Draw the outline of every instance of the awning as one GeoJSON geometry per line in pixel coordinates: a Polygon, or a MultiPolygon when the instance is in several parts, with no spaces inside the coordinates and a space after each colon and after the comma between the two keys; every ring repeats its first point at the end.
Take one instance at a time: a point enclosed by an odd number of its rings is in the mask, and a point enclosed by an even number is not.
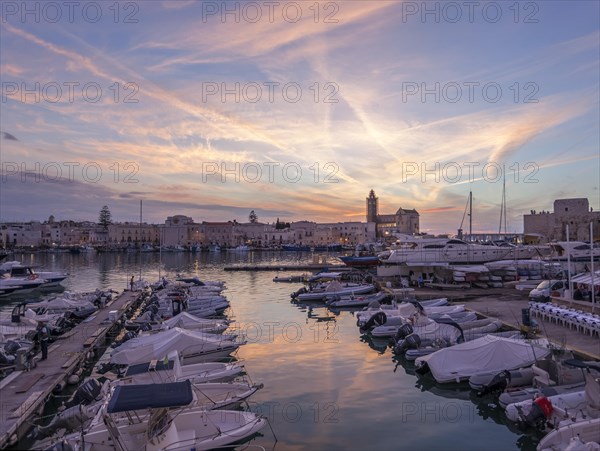
{"type": "Polygon", "coordinates": [[[573,283],[589,285],[600,286],[600,271],[595,271],[593,281],[592,283],[592,274],[589,272],[580,274],[572,277],[571,282],[573,283]]]}
{"type": "Polygon", "coordinates": [[[188,405],[193,401],[193,397],[190,379],[182,382],[159,384],[121,385],[116,387],[107,408],[107,413],[113,413],[152,408],[179,407],[188,405]]]}

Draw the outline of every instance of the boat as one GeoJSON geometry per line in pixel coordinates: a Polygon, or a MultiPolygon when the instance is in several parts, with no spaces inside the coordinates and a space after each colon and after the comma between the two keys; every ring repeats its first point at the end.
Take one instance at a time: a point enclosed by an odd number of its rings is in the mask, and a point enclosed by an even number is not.
{"type": "Polygon", "coordinates": [[[306,252],[311,251],[311,247],[307,245],[293,244],[284,244],[281,246],[283,251],[306,252]]]}
{"type": "Polygon", "coordinates": [[[46,283],[46,280],[36,277],[24,279],[15,279],[11,277],[2,277],[0,280],[0,296],[4,297],[12,295],[25,295],[33,293],[46,283]]]}
{"type": "Polygon", "coordinates": [[[253,249],[249,246],[245,245],[239,245],[233,248],[228,248],[227,251],[232,252],[247,252],[253,249]]]}
{"type": "Polygon", "coordinates": [[[600,244],[594,244],[592,248],[589,243],[578,241],[558,241],[549,244],[551,252],[547,259],[551,261],[558,261],[565,262],[569,260],[572,262],[589,262],[592,258],[596,260],[600,259],[600,244]]]}
{"type": "Polygon", "coordinates": [[[543,387],[534,387],[508,388],[501,393],[498,399],[498,403],[502,408],[506,408],[507,405],[524,401],[534,399],[535,395],[540,394],[547,397],[579,391],[584,389],[584,382],[572,384],[543,387]]]}
{"type": "Polygon", "coordinates": [[[431,373],[437,382],[442,383],[458,382],[466,380],[473,375],[477,373],[517,369],[533,365],[536,361],[550,354],[548,347],[526,341],[487,335],[477,339],[439,350],[429,355],[416,359],[416,369],[419,374],[431,373]]]}
{"type": "Polygon", "coordinates": [[[64,436],[60,442],[61,449],[98,451],[129,450],[159,450],[187,451],[191,449],[206,450],[234,444],[250,437],[266,425],[266,419],[251,412],[240,411],[214,410],[207,411],[204,407],[193,406],[194,394],[190,381],[163,384],[133,385],[119,385],[115,386],[86,429],[64,436]]]}
{"type": "Polygon", "coordinates": [[[159,326],[163,329],[171,329],[176,327],[191,330],[196,330],[207,333],[223,333],[228,328],[230,323],[229,320],[206,319],[197,317],[187,312],[181,312],[181,313],[173,317],[162,322],[159,326]]]}
{"type": "Polygon", "coordinates": [[[217,244],[211,244],[208,249],[210,253],[211,252],[219,252],[221,251],[221,247],[217,244]]]}
{"type": "Polygon", "coordinates": [[[357,326],[364,329],[369,329],[383,324],[390,325],[401,325],[405,322],[405,319],[417,314],[423,313],[433,319],[440,316],[464,312],[464,304],[455,305],[429,306],[423,307],[417,302],[408,302],[395,305],[382,305],[377,307],[365,309],[356,313],[357,321],[357,326]]]}
{"type": "Polygon", "coordinates": [[[52,271],[35,271],[32,267],[25,265],[18,261],[8,261],[0,264],[0,277],[8,277],[12,279],[19,280],[26,279],[30,280],[41,279],[45,280],[46,287],[47,286],[61,282],[68,277],[68,273],[52,271]]]}
{"type": "Polygon", "coordinates": [[[207,362],[182,365],[179,351],[175,350],[168,354],[167,359],[157,360],[125,366],[105,363],[98,366],[96,377],[104,377],[109,380],[128,379],[136,383],[146,383],[175,382],[189,379],[194,383],[201,383],[231,380],[243,372],[245,367],[239,362],[230,363],[214,362],[207,362]]]}
{"type": "Polygon", "coordinates": [[[228,356],[246,342],[234,342],[229,336],[207,334],[178,328],[174,328],[151,335],[134,338],[125,342],[113,350],[110,357],[110,363],[131,365],[137,363],[142,363],[157,359],[162,359],[175,349],[180,350],[182,359],[187,363],[197,363],[211,361],[228,356]]]}
{"type": "Polygon", "coordinates": [[[311,286],[302,293],[297,294],[294,299],[301,302],[308,301],[322,301],[329,297],[336,296],[359,295],[368,293],[376,289],[373,284],[340,283],[341,282],[334,280],[322,288],[314,288],[311,286]]]}
{"type": "Polygon", "coordinates": [[[379,265],[381,263],[378,255],[365,255],[363,256],[344,256],[338,257],[346,266],[353,267],[367,267],[379,265]]]}
{"type": "Polygon", "coordinates": [[[552,431],[541,439],[537,447],[537,451],[574,451],[578,450],[585,451],[596,451],[600,449],[600,418],[594,418],[566,425],[552,431]]]}
{"type": "Polygon", "coordinates": [[[480,264],[500,260],[512,259],[516,254],[521,258],[531,258],[538,253],[533,246],[523,250],[519,247],[505,246],[493,246],[468,242],[454,238],[413,238],[403,242],[401,246],[386,253],[379,254],[380,260],[386,264],[398,264],[427,265],[444,263],[451,264],[480,264]]]}
{"type": "Polygon", "coordinates": [[[391,296],[384,292],[379,292],[374,294],[369,295],[357,296],[337,296],[327,297],[326,304],[329,308],[345,308],[364,307],[369,305],[374,302],[382,302],[387,298],[391,296]]]}

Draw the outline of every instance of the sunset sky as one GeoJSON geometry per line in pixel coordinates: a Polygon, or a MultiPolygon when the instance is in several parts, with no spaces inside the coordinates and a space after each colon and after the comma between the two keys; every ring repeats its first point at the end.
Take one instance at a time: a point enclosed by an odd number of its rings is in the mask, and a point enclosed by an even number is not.
{"type": "Polygon", "coordinates": [[[185,214],[197,221],[231,220],[246,221],[252,209],[262,222],[309,219],[320,222],[365,221],[365,199],[372,188],[378,194],[381,213],[393,213],[400,207],[418,209],[422,232],[451,233],[459,228],[469,191],[474,193],[474,232],[498,231],[504,170],[509,231],[523,231],[522,215],[532,210],[551,210],[555,198],[587,197],[595,211],[600,209],[600,3],[596,1],[496,2],[307,1],[289,2],[206,2],[194,1],[80,2],[75,6],[57,2],[18,2],[1,2],[0,65],[2,92],[0,115],[2,177],[0,185],[0,221],[60,219],[97,220],[100,207],[108,204],[116,221],[138,221],[140,199],[144,201],[144,222],[163,222],[168,215],[185,214]]]}

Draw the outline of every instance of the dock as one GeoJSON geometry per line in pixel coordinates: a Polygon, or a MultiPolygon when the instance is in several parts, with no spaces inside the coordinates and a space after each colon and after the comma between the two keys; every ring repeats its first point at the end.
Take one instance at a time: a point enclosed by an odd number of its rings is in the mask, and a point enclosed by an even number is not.
{"type": "MultiPolygon", "coordinates": [[[[399,299],[403,299],[407,294],[421,300],[445,297],[454,304],[465,304],[465,309],[483,316],[500,320],[506,329],[520,330],[522,317],[521,310],[529,307],[528,290],[520,291],[513,288],[471,288],[458,290],[444,291],[425,286],[424,288],[407,289],[395,288],[384,288],[389,293],[395,295],[399,299]]],[[[595,336],[587,335],[580,331],[574,330],[559,324],[554,323],[531,317],[539,323],[540,336],[544,337],[559,346],[564,346],[585,360],[593,360],[600,361],[600,340],[595,336]]],[[[585,311],[590,311],[592,306],[591,302],[579,301],[574,301],[558,298],[552,298],[553,302],[567,305],[585,311]]]]}
{"type": "Polygon", "coordinates": [[[250,265],[244,264],[227,266],[223,267],[225,271],[324,271],[322,270],[331,271],[347,270],[352,269],[342,264],[329,264],[325,263],[317,264],[312,264],[274,265],[273,264],[267,265],[250,265]]]}
{"type": "Polygon", "coordinates": [[[58,337],[54,342],[49,344],[47,361],[40,361],[36,355],[36,366],[28,371],[16,371],[10,374],[0,382],[0,398],[2,402],[2,409],[0,413],[0,449],[13,445],[23,438],[35,420],[35,416],[39,415],[55,387],[67,378],[81,366],[88,352],[98,346],[102,346],[107,333],[128,309],[140,299],[142,293],[126,291],[107,305],[104,309],[100,310],[66,334],[58,337]]]}
{"type": "MultiPolygon", "coordinates": [[[[465,308],[481,315],[498,319],[507,327],[520,330],[521,322],[521,310],[528,307],[527,292],[511,291],[499,296],[488,296],[471,299],[465,302],[465,308]]],[[[600,341],[597,337],[589,335],[562,325],[531,317],[539,323],[540,336],[546,338],[559,346],[563,346],[577,354],[584,359],[600,361],[600,341]]]]}

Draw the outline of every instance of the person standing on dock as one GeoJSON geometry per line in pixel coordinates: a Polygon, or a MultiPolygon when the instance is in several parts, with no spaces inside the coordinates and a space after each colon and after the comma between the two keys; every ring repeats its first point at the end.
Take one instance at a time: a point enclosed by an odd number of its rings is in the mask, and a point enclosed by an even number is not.
{"type": "Polygon", "coordinates": [[[38,324],[38,335],[40,342],[41,351],[42,355],[41,360],[46,360],[48,351],[48,342],[49,336],[48,329],[44,322],[40,321],[38,324]]]}
{"type": "Polygon", "coordinates": [[[134,276],[132,276],[130,282],[130,291],[134,292],[134,276]]]}

